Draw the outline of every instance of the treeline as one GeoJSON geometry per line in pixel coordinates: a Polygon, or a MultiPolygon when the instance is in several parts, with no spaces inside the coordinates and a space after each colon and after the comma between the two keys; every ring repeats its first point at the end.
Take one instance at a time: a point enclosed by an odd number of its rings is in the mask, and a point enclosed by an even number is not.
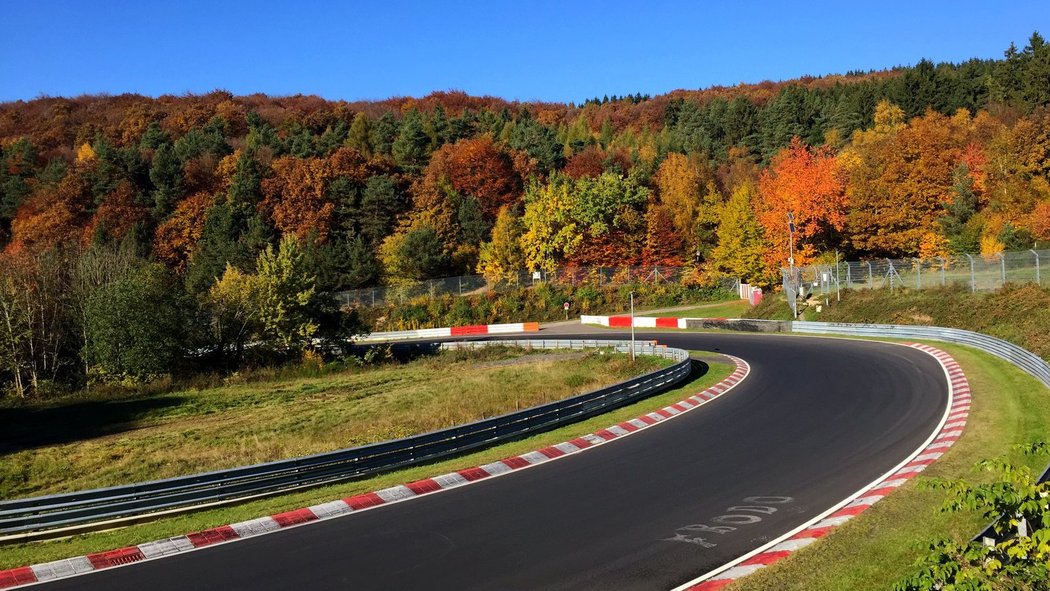
{"type": "MultiPolygon", "coordinates": [[[[845,258],[929,256],[952,252],[1025,248],[1050,238],[1050,47],[1035,33],[1025,48],[1008,50],[1004,58],[953,64],[928,63],[894,70],[646,96],[638,94],[572,104],[516,103],[453,92],[367,103],[330,102],[314,97],[233,96],[222,91],[200,96],[43,98],[0,105],[0,271],[33,267],[41,257],[79,257],[81,252],[125,247],[184,294],[189,309],[206,309],[214,287],[230,273],[257,274],[264,254],[295,238],[303,272],[316,293],[480,272],[497,281],[517,272],[567,266],[694,265],[699,283],[724,274],[766,286],[778,283],[778,270],[787,258],[787,213],[796,216],[796,258],[800,264],[839,251],[845,258]]],[[[85,351],[89,340],[82,334],[70,350],[85,351]]]]}
{"type": "Polygon", "coordinates": [[[163,265],[136,252],[131,237],[118,245],[94,244],[88,247],[57,247],[41,251],[6,253],[0,271],[0,385],[18,396],[56,394],[94,383],[136,384],[162,376],[235,369],[246,364],[259,365],[296,359],[302,352],[323,349],[318,343],[338,343],[361,330],[355,313],[339,310],[329,296],[316,290],[316,283],[297,238],[288,236],[276,247],[267,244],[246,272],[231,264],[202,292],[193,294],[183,280],[163,265]]]}

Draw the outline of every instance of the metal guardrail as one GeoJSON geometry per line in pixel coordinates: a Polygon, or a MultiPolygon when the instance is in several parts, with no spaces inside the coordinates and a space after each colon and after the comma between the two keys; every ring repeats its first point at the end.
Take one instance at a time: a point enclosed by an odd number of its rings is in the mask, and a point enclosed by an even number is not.
{"type": "Polygon", "coordinates": [[[790,323],[792,332],[814,334],[834,334],[852,336],[861,336],[936,340],[966,345],[982,350],[1007,361],[1028,373],[1050,387],[1050,363],[1033,353],[1019,346],[999,338],[971,331],[949,328],[923,326],[837,323],[795,321],[790,323]]]}
{"type": "MultiPolygon", "coordinates": [[[[692,372],[688,352],[647,342],[635,342],[635,353],[664,357],[676,362],[669,367],[588,393],[468,424],[401,439],[297,458],[148,482],[0,502],[0,539],[32,539],[85,531],[102,522],[110,524],[138,520],[158,511],[189,510],[198,505],[223,503],[338,482],[425,462],[552,429],[588,418],[666,390],[686,379],[692,372]]],[[[440,349],[475,348],[500,345],[540,349],[571,349],[606,348],[624,352],[630,351],[630,341],[574,340],[535,340],[522,339],[441,343],[440,349]]]]}

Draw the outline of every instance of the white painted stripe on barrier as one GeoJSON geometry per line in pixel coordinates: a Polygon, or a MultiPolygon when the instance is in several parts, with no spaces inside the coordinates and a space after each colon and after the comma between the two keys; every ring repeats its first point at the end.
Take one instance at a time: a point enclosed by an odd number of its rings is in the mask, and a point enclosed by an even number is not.
{"type": "Polygon", "coordinates": [[[653,317],[634,317],[634,326],[641,328],[655,328],[657,324],[657,318],[653,317]]]}
{"type": "Polygon", "coordinates": [[[418,338],[431,338],[450,337],[452,333],[451,328],[435,328],[433,329],[423,329],[416,331],[418,338]]]}
{"type": "Polygon", "coordinates": [[[678,328],[681,329],[686,329],[688,328],[687,319],[688,318],[678,318],[678,328]]]}
{"type": "Polygon", "coordinates": [[[525,323],[514,323],[512,324],[500,324],[488,325],[488,334],[498,334],[520,332],[525,332],[525,323]]]}

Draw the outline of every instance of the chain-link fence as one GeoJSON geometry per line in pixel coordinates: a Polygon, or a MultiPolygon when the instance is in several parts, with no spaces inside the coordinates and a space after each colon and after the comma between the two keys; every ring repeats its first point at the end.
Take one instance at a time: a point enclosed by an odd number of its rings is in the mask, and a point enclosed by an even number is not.
{"type": "MultiPolygon", "coordinates": [[[[523,272],[502,281],[490,281],[479,275],[440,278],[408,284],[365,288],[336,293],[336,300],[344,305],[372,306],[390,303],[402,303],[423,296],[436,297],[446,295],[462,296],[480,293],[507,291],[543,283],[567,285],[619,285],[637,283],[680,283],[696,271],[690,267],[652,266],[624,266],[620,267],[570,267],[551,272],[523,272]]],[[[737,291],[739,283],[738,279],[727,279],[720,282],[720,286],[728,290],[737,291]]]]}
{"type": "Polygon", "coordinates": [[[972,292],[998,289],[1008,283],[1025,283],[1050,284],[1050,250],[1028,250],[987,255],[965,254],[927,259],[872,259],[865,261],[841,261],[830,264],[821,264],[782,269],[784,293],[824,295],[833,294],[842,289],[895,289],[900,288],[923,289],[958,284],[966,285],[972,292]]]}

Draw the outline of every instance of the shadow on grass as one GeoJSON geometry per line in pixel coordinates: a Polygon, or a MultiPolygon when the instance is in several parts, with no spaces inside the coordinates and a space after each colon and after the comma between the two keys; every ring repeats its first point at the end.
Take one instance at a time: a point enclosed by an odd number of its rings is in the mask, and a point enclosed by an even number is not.
{"type": "Polygon", "coordinates": [[[135,429],[138,421],[156,411],[180,405],[184,403],[178,396],[157,396],[153,397],[111,401],[87,401],[40,408],[23,407],[0,408],[0,425],[4,426],[0,434],[0,454],[8,454],[29,449],[85,440],[135,429]]]}

